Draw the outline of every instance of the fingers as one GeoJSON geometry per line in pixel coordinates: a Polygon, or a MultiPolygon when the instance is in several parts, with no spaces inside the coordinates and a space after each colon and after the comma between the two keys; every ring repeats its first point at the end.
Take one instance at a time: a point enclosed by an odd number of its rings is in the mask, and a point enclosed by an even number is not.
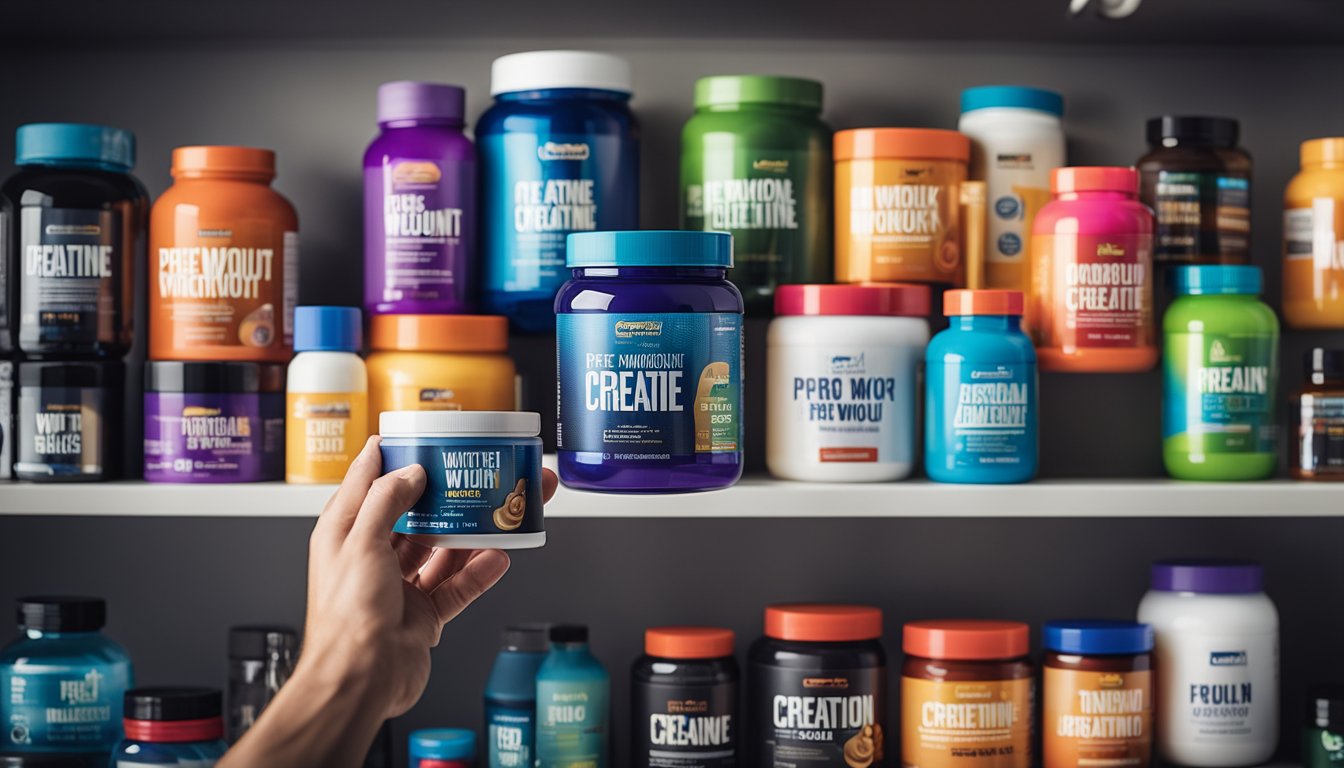
{"type": "Polygon", "coordinates": [[[432,555],[411,582],[427,594],[431,593],[446,580],[458,572],[477,554],[479,550],[445,549],[435,548],[432,555]]]}
{"type": "Polygon", "coordinates": [[[556,492],[558,485],[558,479],[555,473],[549,469],[542,468],[542,489],[543,503],[549,502],[556,492]]]}
{"type": "Polygon", "coordinates": [[[369,438],[360,453],[351,464],[341,485],[329,501],[319,517],[314,533],[331,537],[339,542],[347,536],[372,485],[381,472],[380,437],[375,435],[369,438]]]}
{"type": "Polygon", "coordinates": [[[403,534],[393,533],[391,537],[391,542],[398,558],[403,578],[409,580],[416,575],[431,558],[435,551],[433,548],[414,542],[403,534]]]}
{"type": "Polygon", "coordinates": [[[497,583],[508,570],[510,563],[508,555],[498,550],[484,550],[472,555],[463,567],[429,594],[436,608],[440,622],[445,623],[452,620],[473,602],[497,583]]]}
{"type": "Polygon", "coordinates": [[[350,538],[357,538],[365,542],[376,542],[385,546],[389,535],[398,518],[420,498],[426,483],[425,469],[418,465],[411,465],[387,474],[375,480],[369,488],[350,533],[350,538]]]}

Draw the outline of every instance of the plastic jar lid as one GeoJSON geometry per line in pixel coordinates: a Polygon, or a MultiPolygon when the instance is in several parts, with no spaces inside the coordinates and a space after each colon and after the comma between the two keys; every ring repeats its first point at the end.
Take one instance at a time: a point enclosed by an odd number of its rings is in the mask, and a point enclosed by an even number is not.
{"type": "Polygon", "coordinates": [[[1100,192],[1110,191],[1136,195],[1138,190],[1138,175],[1136,169],[1124,167],[1063,167],[1054,169],[1051,174],[1051,193],[1056,194],[1093,191],[1100,192]]]}
{"type": "Polygon", "coordinates": [[[103,628],[106,620],[106,604],[102,598],[75,596],[33,596],[20,598],[15,602],[18,627],[44,632],[93,632],[103,628]]]}
{"type": "Polygon", "coordinates": [[[491,70],[491,95],[534,90],[567,89],[583,89],[606,90],[629,94],[632,90],[630,64],[623,59],[609,54],[575,50],[548,50],[514,53],[494,59],[491,70]]]}
{"type": "Polygon", "coordinates": [[[968,289],[947,290],[943,295],[945,316],[1021,316],[1024,311],[1024,298],[1022,293],[1018,291],[991,289],[972,290],[968,289]]]}
{"type": "Polygon", "coordinates": [[[417,81],[395,81],[380,85],[377,94],[377,119],[379,123],[419,119],[463,123],[465,107],[465,90],[459,86],[417,81]]]}
{"type": "Polygon", "coordinates": [[[1302,165],[1344,162],[1344,137],[1331,137],[1309,140],[1302,143],[1300,149],[1300,161],[1302,165]]]}
{"type": "Polygon", "coordinates": [[[705,627],[658,627],[647,629],[645,633],[645,651],[649,656],[672,659],[710,659],[730,657],[734,654],[735,634],[728,629],[705,627]]]}
{"type": "Polygon", "coordinates": [[[1239,123],[1235,119],[1220,117],[1188,116],[1166,115],[1149,119],[1146,125],[1146,141],[1153,146],[1174,146],[1179,143],[1213,147],[1231,148],[1236,147],[1239,139],[1239,123]]]}
{"type": "Polygon", "coordinates": [[[162,687],[158,688],[138,688],[126,692],[124,698],[124,727],[126,738],[131,740],[164,743],[198,742],[219,739],[223,736],[222,711],[222,694],[218,689],[189,687],[162,687]]]}
{"type": "Polygon", "coordinates": [[[905,623],[903,631],[903,649],[906,654],[922,658],[972,661],[1010,659],[1026,656],[1030,649],[1029,641],[1030,629],[1025,623],[1009,621],[979,620],[929,620],[905,623]]]}
{"type": "Polygon", "coordinates": [[[36,387],[49,388],[64,387],[87,388],[102,388],[120,382],[121,376],[120,372],[121,364],[115,361],[103,362],[34,362],[21,362],[18,367],[18,383],[20,387],[36,387]]]}
{"type": "Polygon", "coordinates": [[[1263,569],[1261,565],[1252,561],[1228,560],[1188,560],[1158,562],[1153,564],[1151,570],[1151,589],[1161,591],[1219,594],[1253,594],[1263,590],[1263,569]]]}
{"type": "Polygon", "coordinates": [[[833,604],[783,604],[766,607],[764,634],[768,637],[781,640],[803,642],[853,642],[879,639],[882,635],[882,613],[879,608],[859,605],[833,604]]]}
{"type": "Polygon", "coordinates": [[[294,348],[296,352],[321,351],[358,352],[362,346],[362,334],[361,313],[358,308],[339,306],[300,306],[295,309],[294,324],[294,348]]]}
{"type": "Polygon", "coordinates": [[[1173,292],[1179,295],[1257,295],[1262,291],[1262,281],[1261,270],[1257,267],[1245,265],[1210,265],[1206,266],[1182,266],[1172,271],[1170,280],[1173,292]]]}
{"type": "Polygon", "coordinates": [[[568,236],[566,261],[569,268],[618,267],[660,267],[729,268],[733,267],[732,238],[729,233],[673,230],[634,230],[573,233],[568,236]]]}
{"type": "Polygon", "coordinates": [[[502,353],[508,350],[508,321],[504,316],[492,315],[373,315],[370,320],[370,347],[375,350],[502,353]]]}
{"type": "Polygon", "coordinates": [[[836,316],[885,316],[926,317],[930,310],[930,288],[924,284],[885,284],[833,285],[784,285],[777,287],[775,295],[775,311],[778,316],[817,315],[836,316]]]}
{"type": "Polygon", "coordinates": [[[797,107],[819,111],[822,107],[823,87],[819,81],[793,77],[754,75],[722,75],[699,78],[694,88],[694,108],[746,104],[771,104],[797,107]]]}
{"type": "Polygon", "coordinates": [[[127,173],[135,164],[135,141],[133,133],[122,129],[104,125],[69,123],[33,123],[20,126],[16,131],[15,156],[17,165],[52,163],[86,164],[127,173]]]}
{"type": "Polygon", "coordinates": [[[1312,688],[1308,698],[1306,714],[1306,726],[1337,731],[1344,730],[1344,684],[1336,683],[1326,683],[1312,688]]]}
{"type": "Polygon", "coordinates": [[[980,109],[995,108],[1014,108],[1032,110],[1062,117],[1064,110],[1064,99],[1059,93],[1043,89],[1023,86],[994,85],[973,87],[964,90],[961,95],[961,112],[965,113],[980,109]]]}
{"type": "Polygon", "coordinates": [[[174,178],[210,175],[233,176],[268,181],[274,178],[276,157],[273,150],[236,146],[186,146],[173,149],[171,174],[174,178]]]}
{"type": "Polygon", "coordinates": [[[1044,627],[1043,644],[1046,650],[1066,654],[1091,655],[1134,655],[1151,652],[1154,644],[1154,634],[1151,625],[1129,621],[1097,620],[1061,620],[1048,622],[1044,627]]]}
{"type": "Polygon", "coordinates": [[[839,161],[854,159],[908,159],[912,158],[955,161],[968,164],[970,156],[970,139],[957,131],[938,129],[912,128],[864,128],[839,131],[834,136],[834,160],[839,161]]]}
{"type": "Polygon", "coordinates": [[[228,654],[230,659],[243,660],[267,660],[272,654],[298,651],[298,640],[296,632],[291,627],[277,626],[238,626],[230,628],[228,635],[228,654]]]}
{"type": "Polygon", "coordinates": [[[467,729],[445,728],[443,729],[425,729],[412,732],[409,741],[409,755],[412,759],[451,760],[474,760],[476,751],[476,732],[467,729]]]}
{"type": "Polygon", "coordinates": [[[539,413],[511,411],[387,411],[379,415],[379,433],[384,437],[412,438],[423,437],[534,437],[540,434],[541,419],[539,413]]]}
{"type": "Polygon", "coordinates": [[[222,393],[226,394],[255,393],[261,391],[261,372],[258,364],[249,362],[204,362],[146,361],[144,391],[150,392],[199,393],[222,393]]]}

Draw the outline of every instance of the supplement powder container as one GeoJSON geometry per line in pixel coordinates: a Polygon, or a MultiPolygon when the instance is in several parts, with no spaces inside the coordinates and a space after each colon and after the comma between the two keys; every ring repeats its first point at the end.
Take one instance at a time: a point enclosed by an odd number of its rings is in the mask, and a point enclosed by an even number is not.
{"type": "Polygon", "coordinates": [[[149,201],[145,187],[130,173],[135,161],[135,140],[130,132],[108,126],[62,123],[21,125],[16,134],[16,163],[20,169],[3,184],[3,194],[14,206],[15,226],[0,233],[10,239],[1,250],[13,249],[14,274],[6,276],[6,267],[0,267],[0,314],[5,314],[8,301],[16,300],[18,347],[29,355],[118,359],[132,346],[135,296],[135,267],[144,259],[149,201]]]}
{"type": "Polygon", "coordinates": [[[1151,625],[1155,631],[1156,706],[1158,755],[1163,762],[1210,768],[1255,765],[1268,761],[1277,747],[1279,718],[1279,664],[1278,613],[1263,589],[1263,568],[1251,562],[1190,560],[1154,563],[1150,589],[1138,607],[1138,620],[1151,625]]]}
{"type": "Polygon", "coordinates": [[[386,473],[415,464],[423,466],[428,479],[422,496],[396,523],[394,532],[413,535],[416,540],[435,547],[523,549],[543,546],[546,540],[542,511],[540,413],[497,411],[382,412],[380,417],[382,471],[386,473]]]}
{"type": "Polygon", "coordinates": [[[339,483],[367,440],[368,434],[367,371],[359,352],[362,346],[361,313],[354,307],[306,306],[296,309],[295,348],[299,353],[288,367],[286,417],[286,481],[292,483],[339,483]]]}
{"type": "Polygon", "coordinates": [[[16,430],[15,476],[22,481],[92,481],[114,479],[120,476],[122,389],[125,373],[123,364],[112,362],[24,362],[19,365],[16,430]]]}
{"type": "Polygon", "coordinates": [[[557,290],[567,280],[566,235],[576,232],[638,228],[638,128],[628,105],[631,95],[631,73],[627,61],[610,55],[583,51],[533,51],[496,58],[491,69],[491,93],[495,103],[480,117],[475,130],[480,155],[482,226],[483,301],[488,312],[506,315],[518,330],[543,333],[555,327],[553,304],[557,290]]]}
{"type": "Polygon", "coordinates": [[[731,486],[742,473],[741,389],[742,385],[742,295],[725,277],[733,262],[731,237],[725,233],[670,231],[577,233],[569,239],[568,263],[575,275],[556,296],[559,406],[557,443],[560,480],[572,487],[598,491],[663,492],[707,490],[731,486]]]}
{"type": "Polygon", "coordinates": [[[1153,714],[1152,627],[1134,622],[1094,620],[1052,621],[1044,627],[1043,710],[1043,768],[1085,768],[1089,766],[1129,766],[1147,768],[1152,764],[1153,714]]]}
{"type": "Polygon", "coordinates": [[[55,751],[100,753],[103,759],[121,736],[122,694],[133,684],[131,659],[122,647],[101,633],[107,615],[103,599],[84,597],[27,597],[17,600],[17,617],[22,636],[0,649],[0,708],[3,717],[0,751],[55,751]]]}
{"type": "Polygon", "coordinates": [[[1315,687],[1308,697],[1305,722],[1302,733],[1302,768],[1335,768],[1344,762],[1344,684],[1328,684],[1315,687]]]}
{"type": "Polygon", "coordinates": [[[465,91],[457,86],[399,80],[381,85],[378,90],[378,123],[381,131],[364,154],[365,224],[365,310],[370,314],[450,314],[470,311],[473,306],[475,249],[475,149],[463,132],[465,91]]]}
{"type": "Polygon", "coordinates": [[[903,633],[903,648],[906,655],[901,676],[901,760],[903,768],[1031,768],[1035,708],[1035,671],[1027,656],[1030,650],[1028,625],[1009,621],[939,620],[906,623],[903,633]]]}
{"type": "Polygon", "coordinates": [[[1300,147],[1301,170],[1289,183],[1284,195],[1283,308],[1285,320],[1290,327],[1302,329],[1344,329],[1344,136],[1306,141],[1300,147]]]}
{"type": "Polygon", "coordinates": [[[154,203],[150,220],[149,357],[156,360],[288,362],[292,352],[293,314],[298,296],[299,264],[297,215],[292,205],[269,186],[275,175],[275,154],[270,150],[228,146],[193,146],[174,149],[172,157],[173,185],[154,203]]]}
{"type": "Polygon", "coordinates": [[[695,114],[682,131],[681,180],[683,229],[730,232],[735,254],[734,283],[742,290],[748,313],[769,314],[775,288],[782,284],[823,282],[831,278],[831,130],[821,119],[822,83],[800,78],[751,75],[701,77],[695,84],[695,114]]]}
{"type": "Polygon", "coordinates": [[[1194,266],[1177,268],[1171,275],[1176,299],[1164,314],[1165,352],[1163,360],[1164,396],[1164,461],[1169,475],[1184,480],[1257,480],[1272,476],[1278,464],[1277,435],[1278,321],[1272,309],[1258,299],[1261,283],[1259,268],[1248,266],[1194,266]]]}
{"type": "Polygon", "coordinates": [[[775,296],[777,318],[769,324],[767,367],[767,463],[772,474],[785,479],[828,482],[892,481],[908,476],[915,461],[919,365],[928,337],[929,289],[925,285],[780,285],[775,296]]]}
{"type": "Polygon", "coordinates": [[[881,643],[882,613],[877,607],[825,604],[772,605],[765,610],[765,633],[749,650],[749,686],[745,716],[748,727],[748,766],[768,768],[779,765],[821,766],[886,766],[888,749],[895,746],[886,730],[886,657],[881,643]]]}
{"type": "Polygon", "coordinates": [[[445,728],[443,729],[422,729],[411,733],[409,743],[410,768],[474,768],[476,764],[476,732],[467,729],[445,728]]]}
{"type": "Polygon", "coordinates": [[[733,655],[735,636],[731,630],[705,627],[665,627],[647,629],[645,635],[645,654],[635,662],[632,671],[632,736],[634,768],[663,768],[671,764],[683,768],[736,768],[739,721],[737,716],[739,671],[733,655]]]}
{"type": "Polygon", "coordinates": [[[207,688],[165,687],[133,689],[125,694],[124,738],[112,753],[112,766],[178,766],[182,768],[212,768],[229,748],[223,738],[222,695],[219,690],[207,688]]]}
{"type": "Polygon", "coordinates": [[[1327,349],[1318,347],[1306,352],[1306,381],[1290,403],[1294,419],[1289,468],[1293,478],[1315,480],[1344,480],[1344,349],[1327,349]]]}
{"type": "Polygon", "coordinates": [[[898,128],[840,130],[834,137],[835,175],[835,281],[841,283],[886,282],[925,282],[965,286],[966,269],[960,245],[961,185],[966,181],[971,141],[959,132],[934,129],[898,128]]]}

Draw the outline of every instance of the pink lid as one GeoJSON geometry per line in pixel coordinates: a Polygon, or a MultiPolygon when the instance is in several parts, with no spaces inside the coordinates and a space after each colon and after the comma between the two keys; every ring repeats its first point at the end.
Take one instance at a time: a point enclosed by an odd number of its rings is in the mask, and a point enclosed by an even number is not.
{"type": "Polygon", "coordinates": [[[930,288],[925,285],[889,283],[854,285],[784,285],[777,288],[775,294],[775,313],[780,316],[813,315],[852,316],[893,316],[926,317],[930,311],[930,288]]]}
{"type": "Polygon", "coordinates": [[[1108,191],[1119,192],[1135,195],[1138,191],[1138,174],[1134,168],[1111,166],[1083,167],[1061,167],[1053,170],[1051,176],[1051,192],[1057,195],[1061,194],[1091,191],[1102,192],[1108,191]]]}

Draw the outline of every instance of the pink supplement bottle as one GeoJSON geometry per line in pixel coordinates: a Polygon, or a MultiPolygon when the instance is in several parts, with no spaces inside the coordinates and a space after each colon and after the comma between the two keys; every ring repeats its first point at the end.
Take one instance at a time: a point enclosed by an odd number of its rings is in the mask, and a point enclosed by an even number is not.
{"type": "Polygon", "coordinates": [[[1071,167],[1054,169],[1051,179],[1052,201],[1043,207],[1033,223],[1031,242],[1033,286],[1029,312],[1040,368],[1045,371],[1125,373],[1150,370],[1159,358],[1153,314],[1153,213],[1138,200],[1138,175],[1134,169],[1118,167],[1071,167]]]}

